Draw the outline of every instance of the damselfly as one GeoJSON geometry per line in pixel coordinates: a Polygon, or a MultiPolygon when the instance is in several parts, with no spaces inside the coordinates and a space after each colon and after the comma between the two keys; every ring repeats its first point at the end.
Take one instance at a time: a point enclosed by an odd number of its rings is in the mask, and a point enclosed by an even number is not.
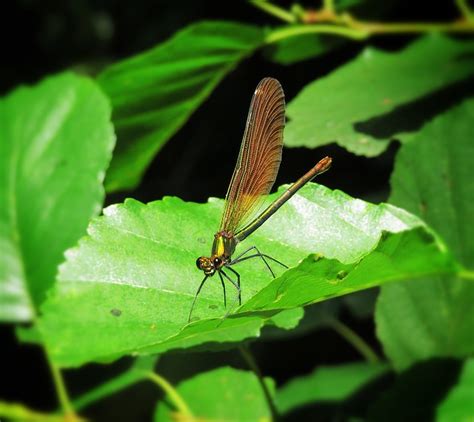
{"type": "Polygon", "coordinates": [[[285,264],[272,257],[261,252],[256,246],[252,246],[233,258],[237,244],[249,236],[269,218],[304,185],[318,175],[328,170],[331,164],[331,157],[324,157],[310,170],[291,186],[277,199],[258,215],[259,206],[270,191],[276,179],[281,160],[285,119],[285,103],[283,90],[279,82],[272,78],[265,78],[258,85],[252,98],[238,160],[227,193],[221,223],[218,231],[215,235],[210,257],[203,256],[197,259],[196,265],[205,275],[196,292],[189,315],[190,320],[198,296],[207,279],[218,273],[224,294],[224,307],[226,304],[225,279],[237,290],[239,305],[241,301],[240,275],[232,266],[243,261],[254,258],[261,258],[273,277],[276,277],[267,260],[273,261],[287,268],[285,264]]]}

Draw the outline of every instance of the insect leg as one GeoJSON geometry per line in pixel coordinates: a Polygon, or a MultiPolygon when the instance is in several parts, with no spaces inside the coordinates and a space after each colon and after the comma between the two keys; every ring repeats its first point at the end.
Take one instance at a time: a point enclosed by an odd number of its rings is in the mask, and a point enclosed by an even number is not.
{"type": "Polygon", "coordinates": [[[222,275],[220,271],[218,271],[218,272],[222,286],[223,290],[224,298],[224,306],[226,309],[226,290],[224,281],[222,275]]]}
{"type": "Polygon", "coordinates": [[[237,284],[239,292],[239,307],[241,304],[241,293],[240,278],[240,274],[232,268],[229,266],[225,267],[232,272],[234,273],[237,278],[237,284]]]}
{"type": "Polygon", "coordinates": [[[252,246],[252,247],[245,251],[236,258],[229,263],[229,265],[232,265],[236,263],[244,261],[252,258],[259,257],[261,258],[270,272],[273,278],[275,278],[275,275],[273,271],[265,258],[269,259],[273,261],[286,268],[288,268],[289,267],[272,257],[268,255],[264,254],[261,253],[256,246],[252,246]],[[242,256],[249,252],[254,249],[257,253],[249,256],[244,257],[242,256]]]}
{"type": "MultiPolygon", "coordinates": [[[[231,270],[238,275],[238,281],[237,283],[233,280],[221,269],[220,271],[225,278],[229,281],[230,281],[232,285],[236,288],[238,293],[238,297],[239,305],[241,304],[241,296],[240,279],[240,275],[237,274],[235,270],[231,270]]],[[[227,268],[231,269],[228,267],[227,267],[227,268]]]]}
{"type": "Polygon", "coordinates": [[[188,324],[191,320],[191,317],[196,301],[199,294],[205,282],[209,276],[206,275],[200,284],[194,297],[191,308],[189,313],[188,322],[188,324]]]}

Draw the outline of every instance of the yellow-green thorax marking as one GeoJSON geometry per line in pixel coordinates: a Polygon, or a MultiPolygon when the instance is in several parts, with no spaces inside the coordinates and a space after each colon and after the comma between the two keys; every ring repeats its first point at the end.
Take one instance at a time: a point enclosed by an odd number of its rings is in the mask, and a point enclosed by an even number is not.
{"type": "Polygon", "coordinates": [[[210,276],[214,275],[216,271],[223,267],[226,264],[230,262],[232,254],[234,253],[236,247],[237,241],[233,234],[225,231],[219,231],[214,236],[214,240],[210,257],[199,257],[196,262],[197,267],[205,273],[205,275],[210,276]]]}

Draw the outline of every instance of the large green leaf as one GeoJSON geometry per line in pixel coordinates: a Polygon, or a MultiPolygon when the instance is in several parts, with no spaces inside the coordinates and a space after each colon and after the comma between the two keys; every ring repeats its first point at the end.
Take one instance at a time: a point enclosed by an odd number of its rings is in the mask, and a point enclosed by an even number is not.
{"type": "Polygon", "coordinates": [[[437,422],[463,421],[468,422],[474,420],[474,359],[472,358],[465,362],[458,383],[450,392],[437,409],[437,422]]]}
{"type": "Polygon", "coordinates": [[[113,121],[117,131],[118,143],[106,181],[106,190],[111,191],[133,188],[138,184],[144,171],[155,155],[168,139],[183,125],[193,112],[207,97],[221,80],[228,73],[243,59],[260,46],[263,41],[263,30],[252,26],[236,23],[214,21],[194,24],[180,31],[167,41],[148,51],[109,67],[99,76],[98,81],[111,100],[113,108],[113,121]]]}
{"type": "Polygon", "coordinates": [[[344,401],[366,384],[383,374],[388,370],[388,366],[384,364],[353,363],[336,366],[323,366],[318,368],[311,374],[292,380],[277,390],[275,401],[277,408],[282,414],[290,412],[296,408],[317,402],[344,401]]]}
{"type": "Polygon", "coordinates": [[[28,321],[34,316],[36,306],[44,299],[46,290],[53,284],[58,264],[62,261],[64,251],[73,245],[85,231],[90,218],[99,213],[104,195],[102,181],[110,159],[115,140],[110,119],[110,108],[107,100],[93,82],[88,79],[70,74],[62,74],[45,80],[36,86],[19,88],[0,101],[0,142],[2,149],[0,156],[0,251],[0,320],[13,321],[28,321]]]}
{"type": "Polygon", "coordinates": [[[426,96],[442,88],[466,78],[474,73],[474,41],[456,41],[437,35],[429,35],[415,42],[402,51],[389,53],[367,48],[356,59],[327,76],[308,85],[288,106],[288,115],[290,119],[285,132],[285,142],[287,146],[304,146],[312,148],[334,142],[354,153],[373,157],[384,151],[392,137],[400,134],[400,125],[398,121],[387,122],[384,128],[385,134],[378,139],[371,135],[373,119],[390,115],[395,109],[426,96]]]}
{"type": "MultiPolygon", "coordinates": [[[[474,164],[473,123],[474,117],[474,100],[469,100],[429,123],[411,142],[404,145],[399,152],[393,176],[391,201],[419,215],[441,235],[460,262],[472,269],[474,262],[474,185],[472,171],[474,164]]],[[[418,360],[435,356],[464,356],[474,353],[474,314],[471,310],[474,299],[474,282],[452,277],[431,277],[423,281],[383,287],[376,310],[377,330],[386,353],[398,368],[404,368],[418,360]]]]}
{"type": "MultiPolygon", "coordinates": [[[[233,421],[266,421],[271,420],[271,412],[259,381],[254,373],[227,367],[222,367],[196,376],[179,384],[177,390],[189,407],[196,420],[233,421]]],[[[160,402],[157,408],[154,420],[158,422],[179,420],[174,413],[175,411],[169,408],[167,404],[160,402]]],[[[274,389],[272,380],[267,378],[265,381],[272,395],[274,389]]]]}
{"type": "MultiPolygon", "coordinates": [[[[93,221],[88,230],[89,235],[81,240],[78,247],[67,251],[67,262],[60,267],[57,286],[42,308],[44,314],[40,327],[55,361],[62,365],[78,365],[88,361],[110,359],[129,353],[156,353],[172,349],[203,345],[214,349],[228,343],[258,336],[263,325],[269,323],[288,328],[294,326],[301,316],[301,305],[415,275],[455,272],[455,266],[449,256],[417,218],[396,207],[384,204],[376,206],[312,183],[304,188],[274,216],[246,241],[248,247],[253,245],[292,266],[309,254],[318,252],[328,257],[315,260],[313,255],[268,285],[272,278],[260,260],[251,260],[238,266],[242,281],[243,315],[221,319],[204,319],[224,316],[222,289],[217,276],[210,279],[203,288],[193,315],[198,321],[186,327],[190,306],[203,275],[195,266],[196,257],[210,252],[214,232],[218,226],[223,202],[213,199],[207,204],[186,203],[176,198],[168,198],[145,205],[133,200],[106,208],[103,216],[93,221]],[[399,232],[418,226],[418,230],[386,236],[378,243],[383,231],[399,232]],[[288,309],[286,316],[275,316],[283,308],[288,309]],[[275,287],[281,290],[281,300],[274,295],[275,287]],[[425,260],[418,266],[418,256],[425,260]],[[78,336],[88,340],[78,342],[78,336]]],[[[229,283],[227,290],[230,308],[235,304],[235,291],[229,283]]],[[[274,268],[281,275],[284,269],[274,268]]]]}

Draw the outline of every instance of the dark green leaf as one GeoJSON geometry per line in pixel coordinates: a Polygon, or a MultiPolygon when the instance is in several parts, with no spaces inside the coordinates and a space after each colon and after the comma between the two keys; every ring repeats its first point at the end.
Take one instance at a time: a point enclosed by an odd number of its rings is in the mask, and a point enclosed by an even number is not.
{"type": "Polygon", "coordinates": [[[110,108],[107,100],[91,80],[71,74],[62,74],[45,80],[36,86],[19,88],[0,101],[1,151],[0,158],[1,179],[0,184],[0,297],[0,321],[29,321],[34,315],[35,309],[44,299],[46,290],[52,286],[58,265],[63,259],[64,250],[73,245],[85,231],[90,218],[99,213],[104,196],[102,181],[111,156],[115,138],[110,120],[110,108]]]}
{"type": "Polygon", "coordinates": [[[456,41],[437,35],[429,35],[415,42],[400,52],[388,53],[369,48],[362,52],[356,59],[327,76],[308,85],[288,106],[288,115],[290,119],[285,132],[285,142],[287,146],[304,146],[312,148],[334,142],[354,153],[369,156],[376,156],[385,150],[391,138],[401,135],[400,126],[395,124],[391,131],[378,139],[371,135],[370,127],[371,119],[389,114],[400,107],[474,74],[474,42],[456,41]]]}
{"type": "Polygon", "coordinates": [[[295,63],[322,55],[340,46],[343,42],[342,38],[323,36],[316,34],[304,34],[306,35],[297,36],[284,39],[267,47],[266,54],[269,59],[277,63],[285,65],[290,65],[295,63]]]}
{"type": "MultiPolygon", "coordinates": [[[[271,413],[258,380],[254,373],[227,367],[222,367],[196,376],[179,384],[177,390],[189,407],[196,420],[243,421],[271,420],[271,413]]],[[[155,421],[159,422],[176,420],[171,414],[172,410],[165,404],[160,401],[155,414],[155,421]]],[[[265,381],[272,394],[274,389],[272,380],[267,378],[265,381]]]]}
{"type": "Polygon", "coordinates": [[[474,420],[474,359],[471,358],[465,362],[458,382],[456,386],[452,388],[448,395],[438,407],[436,420],[439,422],[464,421],[470,421],[474,420]]]}
{"type": "Polygon", "coordinates": [[[438,404],[445,396],[458,377],[460,366],[460,362],[453,360],[434,359],[429,361],[419,363],[398,375],[392,385],[380,392],[378,398],[374,400],[368,410],[366,420],[370,422],[403,422],[435,421],[436,409],[438,404]]]}
{"type": "Polygon", "coordinates": [[[74,400],[73,404],[75,409],[79,410],[92,404],[100,400],[116,393],[130,386],[147,378],[147,374],[154,371],[153,370],[157,360],[157,356],[147,356],[137,358],[130,368],[124,372],[105,382],[97,387],[74,400]]]}
{"type": "MultiPolygon", "coordinates": [[[[474,186],[472,175],[474,164],[474,147],[473,140],[474,101],[470,100],[439,117],[424,127],[411,142],[404,145],[397,156],[393,177],[391,201],[419,215],[442,236],[461,263],[472,268],[474,260],[474,227],[473,223],[474,207],[474,186]]],[[[474,299],[474,282],[452,277],[430,277],[425,280],[399,285],[383,286],[376,310],[377,331],[386,352],[397,368],[405,368],[418,360],[436,356],[465,356],[474,353],[474,314],[471,310],[474,299]]]]}
{"type": "MultiPolygon", "coordinates": [[[[246,242],[293,266],[310,253],[318,251],[328,257],[317,262],[312,255],[269,285],[271,278],[261,260],[251,260],[239,265],[242,284],[243,311],[252,311],[237,318],[205,319],[186,326],[190,306],[203,275],[195,266],[196,257],[210,252],[214,232],[218,226],[223,202],[213,199],[207,204],[186,203],[176,198],[168,198],[145,205],[133,200],[106,208],[103,216],[93,221],[88,230],[89,235],[81,240],[78,247],[66,252],[67,262],[60,267],[57,286],[42,309],[44,315],[40,327],[56,362],[62,365],[77,365],[93,360],[111,359],[129,353],[156,353],[206,344],[213,348],[259,335],[262,326],[266,323],[283,327],[294,326],[299,311],[276,317],[281,308],[298,308],[305,304],[369,287],[383,282],[422,274],[454,271],[454,264],[425,228],[387,237],[378,245],[382,231],[400,232],[422,224],[418,219],[402,210],[386,204],[376,206],[311,183],[297,194],[246,242]],[[275,287],[282,285],[281,301],[275,300],[275,287]],[[418,266],[417,256],[425,257],[424,265],[418,266]],[[77,342],[79,335],[88,341],[77,342]],[[254,309],[271,311],[254,313],[254,309]]],[[[198,319],[224,316],[222,289],[218,277],[212,277],[204,286],[193,315],[198,319]]],[[[235,309],[236,294],[230,283],[227,287],[229,309],[235,309]]],[[[279,275],[284,271],[274,267],[279,275]]]]}
{"type": "Polygon", "coordinates": [[[474,100],[469,100],[438,117],[423,128],[410,143],[403,146],[397,155],[395,169],[391,180],[392,190],[390,201],[418,215],[439,233],[462,264],[474,269],[474,225],[472,224],[474,216],[474,186],[472,174],[474,163],[474,128],[472,124],[474,120],[474,100]]]}
{"type": "Polygon", "coordinates": [[[117,131],[118,143],[106,180],[107,191],[133,188],[138,184],[143,173],[155,155],[169,138],[183,125],[190,116],[208,96],[225,75],[231,71],[239,62],[259,47],[263,40],[263,31],[256,27],[237,23],[216,21],[197,23],[182,30],[167,41],[146,52],[111,66],[100,75],[98,81],[111,100],[113,108],[113,120],[117,131]]]}
{"type": "Polygon", "coordinates": [[[287,413],[298,407],[316,402],[341,401],[345,400],[366,384],[383,374],[388,370],[387,364],[352,363],[338,366],[325,366],[319,367],[311,374],[292,380],[277,390],[275,401],[278,409],[282,414],[287,413]]]}

